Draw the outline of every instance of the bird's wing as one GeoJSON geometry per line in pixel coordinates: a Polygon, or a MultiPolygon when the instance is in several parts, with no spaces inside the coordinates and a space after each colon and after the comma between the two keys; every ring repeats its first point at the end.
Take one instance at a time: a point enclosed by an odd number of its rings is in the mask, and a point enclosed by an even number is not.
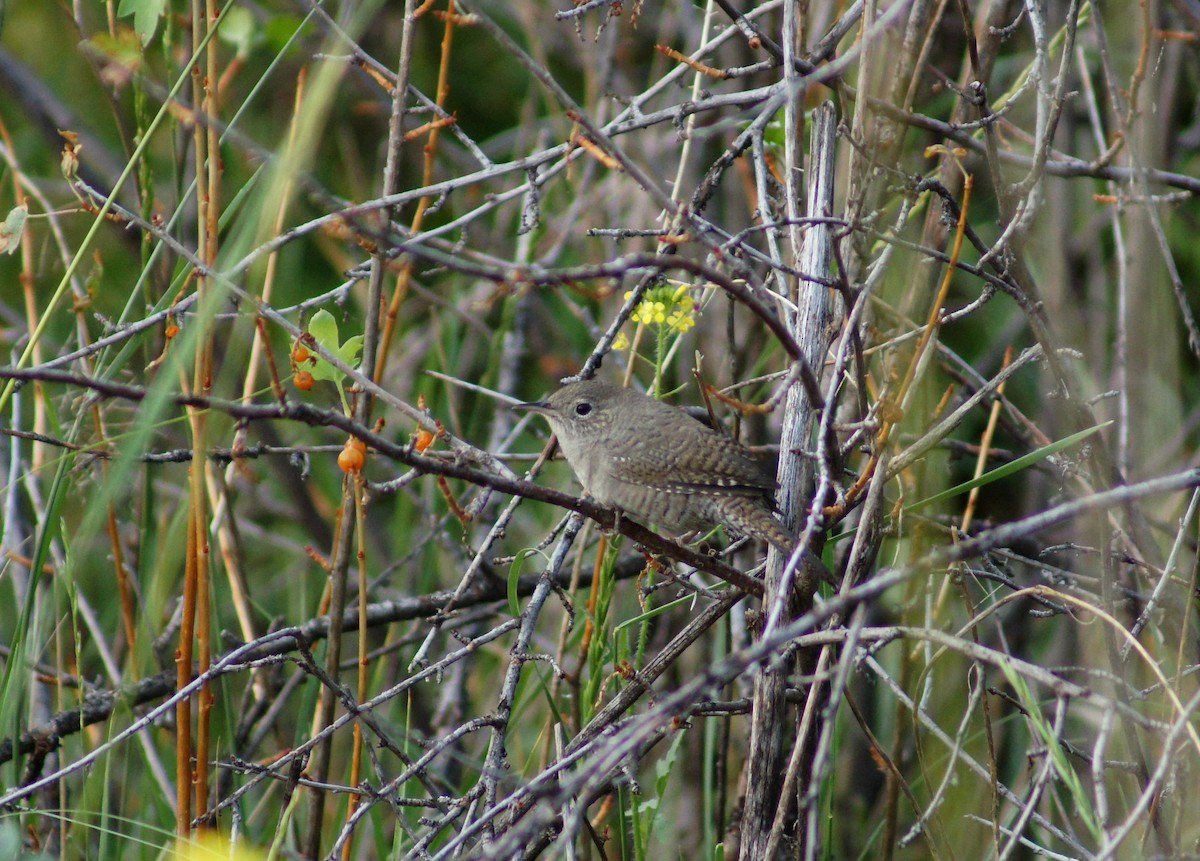
{"type": "Polygon", "coordinates": [[[691,493],[719,492],[726,494],[751,496],[772,495],[776,486],[774,480],[764,472],[759,463],[743,445],[696,422],[695,426],[669,440],[643,437],[638,458],[616,458],[612,464],[612,478],[635,485],[655,484],[668,491],[691,493]]]}

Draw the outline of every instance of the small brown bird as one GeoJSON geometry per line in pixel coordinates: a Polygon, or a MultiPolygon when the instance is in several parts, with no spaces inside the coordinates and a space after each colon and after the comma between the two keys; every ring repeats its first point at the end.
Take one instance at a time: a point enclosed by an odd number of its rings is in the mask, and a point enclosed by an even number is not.
{"type": "Polygon", "coordinates": [[[618,509],[631,519],[681,533],[723,525],[735,532],[766,540],[785,553],[790,553],[796,541],[772,511],[775,483],[761,468],[749,450],[724,434],[714,431],[679,409],[635,391],[596,380],[588,380],[564,386],[544,401],[522,404],[514,408],[533,411],[547,418],[566,458],[584,488],[598,503],[618,509]]]}

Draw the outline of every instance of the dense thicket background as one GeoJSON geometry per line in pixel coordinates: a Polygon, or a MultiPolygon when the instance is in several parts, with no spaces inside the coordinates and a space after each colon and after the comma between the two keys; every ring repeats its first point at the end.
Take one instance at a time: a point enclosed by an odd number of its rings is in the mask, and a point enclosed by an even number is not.
{"type": "Polygon", "coordinates": [[[1174,858],[1200,855],[1197,647],[1197,205],[1200,182],[1200,7],[1194,1],[808,0],[665,2],[179,0],[7,0],[0,12],[0,338],[0,646],[0,856],[157,859],[182,835],[221,834],[255,858],[1174,858]],[[692,406],[708,401],[725,428],[781,460],[783,511],[834,575],[812,594],[807,568],[763,552],[715,533],[692,556],[555,493],[579,491],[564,462],[538,460],[548,429],[509,410],[604,356],[600,374],[692,406]],[[832,176],[832,203],[811,194],[819,176],[832,176]]]}

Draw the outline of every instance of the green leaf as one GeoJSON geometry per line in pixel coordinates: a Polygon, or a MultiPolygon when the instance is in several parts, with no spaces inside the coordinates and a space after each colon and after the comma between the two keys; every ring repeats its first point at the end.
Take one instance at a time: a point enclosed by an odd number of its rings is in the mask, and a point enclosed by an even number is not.
{"type": "Polygon", "coordinates": [[[690,596],[685,596],[650,609],[645,612],[623,621],[614,628],[614,634],[626,629],[640,624],[675,608],[685,606],[693,602],[694,598],[690,596]]]}
{"type": "Polygon", "coordinates": [[[661,808],[661,801],[668,797],[667,792],[668,783],[677,762],[685,732],[676,731],[668,749],[655,765],[655,788],[654,797],[643,801],[637,811],[640,815],[642,831],[640,836],[642,847],[649,848],[657,822],[657,816],[661,808]]]}
{"type": "Polygon", "coordinates": [[[359,335],[350,337],[336,350],[336,354],[348,365],[353,368],[357,368],[359,356],[362,350],[363,336],[359,335]]]}
{"type": "Polygon", "coordinates": [[[159,22],[166,10],[166,0],[120,0],[117,12],[118,17],[133,16],[133,26],[143,45],[148,44],[153,37],[159,22]]]}
{"type": "Polygon", "coordinates": [[[1065,788],[1067,798],[1063,799],[1064,804],[1082,819],[1094,839],[1100,841],[1102,832],[1096,815],[1090,804],[1090,795],[1084,788],[1075,769],[1068,760],[1061,741],[1025,678],[1018,674],[1007,656],[1001,655],[997,665],[1013,689],[1026,714],[1027,721],[1033,726],[1041,740],[1059,779],[1059,784],[1065,788]]]}
{"type": "Polygon", "coordinates": [[[525,559],[536,554],[531,548],[517,552],[513,563],[510,567],[507,583],[507,595],[510,615],[515,618],[521,615],[518,590],[520,576],[525,559]]]}
{"type": "Polygon", "coordinates": [[[322,347],[332,352],[336,352],[339,342],[338,324],[332,314],[323,309],[315,312],[308,325],[308,331],[322,347]]]}
{"type": "Polygon", "coordinates": [[[233,46],[239,58],[245,59],[254,48],[263,42],[263,37],[250,11],[244,7],[234,6],[222,11],[219,38],[224,42],[233,46]]]}
{"type": "MultiPolygon", "coordinates": [[[[340,342],[337,321],[328,311],[322,310],[315,313],[309,323],[308,332],[321,347],[337,356],[346,364],[353,368],[358,367],[358,358],[362,348],[363,336],[351,336],[344,344],[340,342]]],[[[314,379],[340,383],[346,375],[318,355],[313,355],[316,361],[311,370],[314,379]]]]}
{"type": "Polygon", "coordinates": [[[660,798],[651,798],[642,801],[637,806],[638,812],[642,814],[653,814],[657,813],[660,803],[660,798]]]}
{"type": "Polygon", "coordinates": [[[21,837],[15,822],[11,821],[0,822],[0,852],[5,858],[17,858],[22,848],[21,837]]]}
{"type": "Polygon", "coordinates": [[[10,211],[4,221],[0,226],[0,253],[13,253],[18,248],[28,213],[28,205],[23,203],[10,211]]]}
{"type": "Polygon", "coordinates": [[[980,487],[1020,471],[1033,464],[1077,443],[1110,425],[1111,421],[1089,428],[1047,445],[971,480],[906,506],[904,510],[908,512],[920,507],[942,501],[969,491],[976,487],[980,487]]]}

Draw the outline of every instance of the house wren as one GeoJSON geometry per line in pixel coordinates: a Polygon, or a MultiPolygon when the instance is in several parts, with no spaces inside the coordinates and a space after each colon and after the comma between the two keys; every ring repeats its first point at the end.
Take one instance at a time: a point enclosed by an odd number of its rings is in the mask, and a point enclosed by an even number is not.
{"type": "Polygon", "coordinates": [[[587,493],[603,505],[616,508],[632,519],[679,533],[725,525],[735,532],[766,540],[786,554],[791,552],[795,541],[772,511],[774,484],[743,445],[699,422],[681,410],[630,389],[590,379],[566,385],[542,401],[516,406],[545,416],[556,436],[565,456],[587,493]]]}

